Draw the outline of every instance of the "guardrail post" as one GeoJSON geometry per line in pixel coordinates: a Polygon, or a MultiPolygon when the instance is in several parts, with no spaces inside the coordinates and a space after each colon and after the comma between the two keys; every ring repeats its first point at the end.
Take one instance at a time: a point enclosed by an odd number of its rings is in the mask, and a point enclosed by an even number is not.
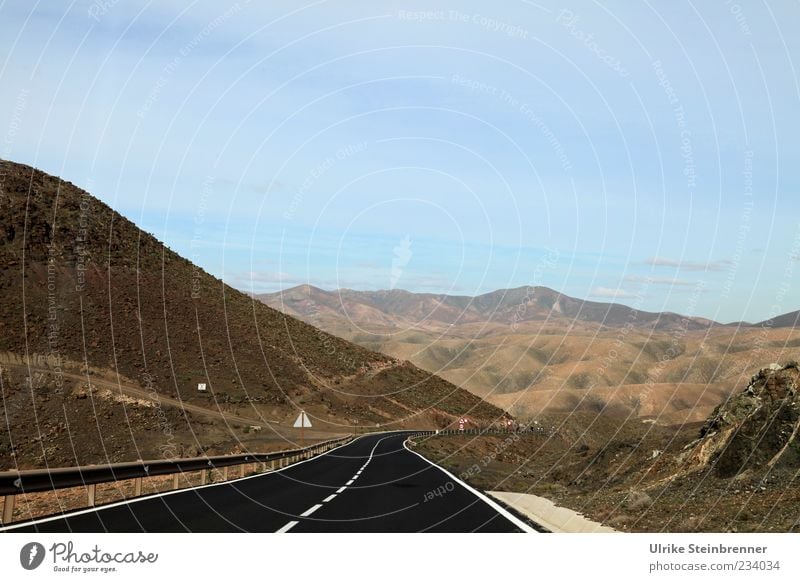
{"type": "Polygon", "coordinates": [[[15,494],[9,494],[4,497],[4,507],[2,517],[2,523],[7,524],[12,521],[15,502],[15,494]]]}
{"type": "Polygon", "coordinates": [[[142,495],[142,478],[140,477],[135,479],[134,480],[134,496],[137,497],[142,495]]]}
{"type": "Polygon", "coordinates": [[[275,460],[272,460],[270,463],[270,468],[273,472],[275,470],[276,466],[275,460]]]}
{"type": "Polygon", "coordinates": [[[204,469],[201,472],[201,485],[203,485],[207,484],[208,480],[208,470],[204,469]]]}
{"type": "Polygon", "coordinates": [[[175,490],[179,488],[179,474],[174,472],[173,477],[173,490],[175,490]]]}
{"type": "Polygon", "coordinates": [[[94,507],[96,500],[96,484],[90,484],[87,486],[88,502],[88,507],[94,507]]]}
{"type": "Polygon", "coordinates": [[[243,478],[245,475],[246,464],[241,464],[240,467],[240,478],[243,478]]]}
{"type": "Polygon", "coordinates": [[[223,469],[223,480],[226,481],[228,480],[228,475],[229,471],[228,470],[228,466],[225,466],[223,469]]]}

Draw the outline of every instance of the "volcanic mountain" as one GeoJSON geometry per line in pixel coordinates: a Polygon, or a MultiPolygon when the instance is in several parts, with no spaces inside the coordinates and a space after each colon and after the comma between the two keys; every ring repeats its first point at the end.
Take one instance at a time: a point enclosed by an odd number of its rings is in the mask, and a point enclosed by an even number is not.
{"type": "Polygon", "coordinates": [[[245,433],[265,426],[275,431],[291,425],[301,407],[310,414],[315,429],[349,433],[354,426],[443,427],[464,414],[483,424],[503,417],[503,412],[469,393],[407,362],[365,349],[277,311],[228,286],[179,255],[79,187],[27,166],[2,160],[0,170],[0,378],[3,400],[0,416],[10,422],[0,433],[0,465],[58,465],[152,456],[162,440],[183,439],[178,453],[208,450],[211,432],[222,450],[225,438],[240,446],[245,433]]]}

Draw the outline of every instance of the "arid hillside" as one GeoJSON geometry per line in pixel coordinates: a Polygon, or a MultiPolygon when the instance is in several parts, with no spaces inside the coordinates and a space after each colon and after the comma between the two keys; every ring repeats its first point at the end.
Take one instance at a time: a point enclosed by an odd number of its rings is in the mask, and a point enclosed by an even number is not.
{"type": "Polygon", "coordinates": [[[541,415],[522,431],[506,435],[419,438],[418,450],[483,489],[512,491],[538,495],[618,530],[642,532],[800,532],[798,475],[800,470],[800,372],[795,361],[763,369],[747,381],[745,388],[717,407],[705,421],[669,427],[634,418],[614,418],[608,415],[585,413],[541,415]]]}
{"type": "Polygon", "coordinates": [[[722,325],[708,320],[667,313],[647,313],[617,304],[584,302],[539,286],[507,290],[472,298],[410,293],[405,291],[325,291],[304,285],[280,293],[260,296],[262,301],[370,349],[408,360],[482,397],[521,418],[531,418],[543,412],[584,411],[649,418],[663,424],[703,421],[722,400],[744,386],[751,374],[765,362],[783,361],[800,346],[800,328],[796,328],[797,312],[757,324],[722,325]]]}
{"type": "MultiPolygon", "coordinates": [[[[84,190],[27,166],[4,161],[0,163],[0,353],[8,355],[3,370],[3,417],[10,422],[0,433],[0,465],[63,463],[65,455],[74,461],[95,462],[102,459],[107,442],[131,443],[140,438],[145,416],[158,414],[152,407],[128,402],[137,415],[127,416],[126,402],[104,399],[103,408],[113,405],[113,422],[95,414],[94,399],[75,394],[93,394],[90,371],[127,387],[138,387],[151,396],[208,408],[259,421],[265,427],[290,427],[300,408],[308,411],[316,428],[333,432],[349,432],[356,426],[445,426],[464,414],[490,423],[504,413],[473,395],[407,362],[350,343],[273,309],[228,286],[180,256],[84,190]],[[34,460],[23,447],[49,436],[34,460]],[[95,439],[92,447],[73,446],[70,439],[95,439]],[[85,375],[84,387],[73,375],[85,375]],[[198,392],[200,382],[207,384],[206,392],[198,392]]],[[[174,407],[166,414],[173,433],[185,434],[206,445],[193,429],[194,416],[174,407]]],[[[156,450],[149,444],[142,449],[120,444],[118,457],[153,454],[156,450]]]]}

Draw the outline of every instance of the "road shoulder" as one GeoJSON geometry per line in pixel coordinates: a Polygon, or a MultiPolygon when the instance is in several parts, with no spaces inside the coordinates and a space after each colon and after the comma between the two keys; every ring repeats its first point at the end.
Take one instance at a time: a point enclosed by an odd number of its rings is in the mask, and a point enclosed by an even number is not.
{"type": "Polygon", "coordinates": [[[498,501],[512,508],[553,533],[613,533],[617,531],[611,528],[590,520],[575,511],[563,507],[557,506],[551,501],[545,498],[530,494],[499,491],[487,491],[486,493],[498,501]]]}

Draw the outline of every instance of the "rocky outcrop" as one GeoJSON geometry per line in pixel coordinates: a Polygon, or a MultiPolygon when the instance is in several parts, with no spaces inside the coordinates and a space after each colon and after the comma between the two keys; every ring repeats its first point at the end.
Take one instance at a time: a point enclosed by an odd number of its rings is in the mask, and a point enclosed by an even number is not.
{"type": "Polygon", "coordinates": [[[758,372],[751,380],[746,389],[717,407],[701,429],[700,438],[689,445],[679,459],[684,468],[699,469],[710,466],[718,477],[729,478],[749,473],[754,474],[776,470],[788,469],[795,470],[800,469],[800,396],[797,391],[800,384],[800,372],[797,362],[791,362],[783,366],[775,364],[758,372]]]}

